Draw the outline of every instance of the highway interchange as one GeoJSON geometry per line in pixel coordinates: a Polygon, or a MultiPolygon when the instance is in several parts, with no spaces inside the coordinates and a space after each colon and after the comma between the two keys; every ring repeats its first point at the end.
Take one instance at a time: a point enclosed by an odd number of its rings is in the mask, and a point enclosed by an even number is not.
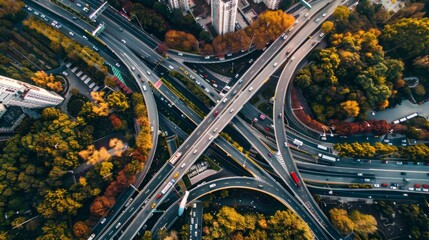
{"type": "MultiPolygon", "coordinates": [[[[178,162],[173,166],[167,162],[151,181],[140,189],[139,193],[123,213],[119,213],[127,199],[135,192],[129,189],[127,195],[114,210],[115,214],[104,225],[98,224],[94,231],[96,239],[132,239],[153,215],[153,203],[160,205],[167,197],[171,189],[158,200],[157,193],[173,178],[173,174],[179,172],[179,179],[184,176],[190,167],[213,141],[254,177],[245,182],[241,178],[242,185],[223,179],[216,180],[216,187],[210,188],[210,182],[191,189],[190,202],[218,189],[236,187],[247,188],[269,194],[296,212],[307,222],[318,239],[345,239],[331,225],[312,198],[305,185],[297,188],[289,176],[290,171],[303,174],[301,178],[309,181],[335,183],[361,183],[361,177],[357,177],[356,173],[365,172],[371,179],[372,184],[384,179],[388,182],[403,180],[400,173],[406,171],[408,177],[423,183],[428,182],[424,166],[385,164],[374,161],[370,164],[362,164],[353,160],[336,163],[336,167],[316,164],[313,157],[284,146],[284,141],[293,146],[292,140],[299,137],[304,143],[304,147],[311,154],[316,156],[321,150],[316,147],[319,142],[289,130],[285,126],[283,117],[277,117],[285,113],[286,94],[288,85],[298,64],[314,46],[313,41],[320,41],[318,27],[323,21],[317,21],[324,12],[329,16],[341,2],[317,1],[309,12],[310,16],[306,18],[302,14],[297,18],[299,22],[286,40],[280,38],[273,42],[231,88],[222,98],[209,83],[180,62],[185,61],[199,63],[219,61],[214,58],[207,59],[200,56],[185,54],[180,56],[173,51],[168,52],[172,58],[164,59],[154,51],[159,44],[145,33],[133,26],[113,10],[109,8],[97,18],[97,22],[105,22],[106,28],[99,38],[107,47],[102,48],[102,56],[113,65],[117,62],[123,72],[129,72],[135,80],[135,84],[143,94],[148,110],[151,125],[155,128],[152,135],[154,146],[149,159],[154,157],[158,135],[159,120],[155,97],[161,96],[197,126],[177,150],[182,154],[178,162]],[[214,102],[220,100],[202,120],[200,117],[166,87],[158,82],[159,78],[152,68],[148,67],[142,59],[149,62],[157,62],[166,69],[185,67],[208,91],[208,95],[214,102]],[[246,103],[278,68],[283,70],[277,85],[272,121],[275,133],[275,142],[266,144],[267,140],[244,121],[235,115],[241,110],[248,116],[259,116],[259,112],[246,103]],[[279,183],[266,172],[260,163],[248,159],[222,138],[217,138],[219,133],[230,123],[248,140],[283,181],[279,183]],[[280,154],[269,157],[272,148],[280,154]],[[155,84],[159,87],[151,89],[155,84]],[[338,172],[337,176],[331,172],[338,172]]],[[[88,43],[83,36],[86,30],[91,32],[95,26],[81,20],[75,21],[72,14],[47,1],[26,3],[62,23],[66,32],[72,31],[78,33],[74,39],[85,45],[97,44],[97,42],[88,43]]],[[[359,197],[390,196],[392,191],[381,189],[365,190],[359,197]]],[[[351,195],[344,190],[336,189],[332,192],[323,188],[317,192],[323,195],[351,195]]],[[[89,1],[92,10],[101,4],[96,1],[89,1]]],[[[398,191],[393,196],[405,197],[402,192],[398,191]]],[[[230,60],[242,57],[238,54],[232,56],[230,60]]],[[[169,208],[164,214],[171,213],[169,208]]]]}

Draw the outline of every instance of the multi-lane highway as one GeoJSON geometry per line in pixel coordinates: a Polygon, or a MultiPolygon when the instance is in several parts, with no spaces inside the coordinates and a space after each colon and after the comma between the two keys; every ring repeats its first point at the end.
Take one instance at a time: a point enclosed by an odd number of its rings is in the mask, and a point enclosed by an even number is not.
{"type": "MultiPolygon", "coordinates": [[[[172,179],[172,175],[178,172],[180,179],[192,164],[211,142],[216,138],[218,134],[268,78],[273,73],[279,68],[286,59],[291,59],[285,70],[291,75],[295,69],[297,64],[308,52],[311,48],[311,42],[306,40],[320,24],[313,21],[316,17],[322,19],[320,10],[329,15],[340,1],[336,1],[325,8],[326,2],[321,1],[314,5],[308,18],[301,16],[293,32],[288,33],[289,37],[287,41],[280,38],[270,46],[222,99],[216,94],[207,94],[214,100],[221,100],[219,102],[178,150],[182,154],[178,162],[173,166],[167,163],[153,180],[149,182],[128,208],[114,222],[103,234],[106,239],[111,238],[126,226],[122,239],[131,239],[150,216],[153,209],[163,201],[168,192],[159,197],[158,193],[172,179]],[[136,218],[130,222],[130,218],[142,207],[136,218]]],[[[152,69],[143,64],[141,59],[151,62],[157,62],[167,69],[178,69],[181,64],[175,61],[161,59],[154,50],[160,44],[133,26],[129,26],[127,21],[109,8],[99,17],[98,21],[104,21],[109,27],[99,36],[121,61],[121,69],[124,64],[128,71],[131,72],[144,96],[148,107],[155,110],[148,114],[154,127],[153,140],[156,145],[158,123],[156,106],[152,93],[148,90],[150,81],[152,85],[159,84],[159,78],[152,69]],[[143,77],[145,82],[140,81],[143,77]]],[[[331,237],[337,239],[341,237],[332,227],[317,207],[312,206],[311,195],[303,188],[295,189],[290,179],[284,179],[293,191],[298,189],[301,202],[305,202],[305,208],[299,205],[290,207],[298,212],[303,219],[312,217],[313,230],[319,238],[329,238],[320,230],[320,226],[328,226],[327,232],[331,237]],[[315,218],[319,223],[313,222],[315,218]]],[[[284,142],[289,141],[281,118],[277,118],[278,113],[283,113],[285,98],[276,98],[276,104],[274,108],[274,123],[277,141],[281,156],[275,158],[273,169],[283,169],[288,172],[297,170],[290,152],[282,146],[284,142]],[[288,161],[289,167],[284,169],[279,159],[284,159],[288,161]]],[[[71,27],[75,32],[77,27],[91,31],[95,27],[85,22],[73,20],[72,15],[47,2],[42,2],[43,6],[62,16],[71,27]]],[[[168,89],[161,85],[158,90],[174,105],[197,123],[200,119],[172,94],[168,89]]],[[[258,179],[266,178],[265,174],[260,172],[260,168],[255,168],[253,163],[249,163],[246,168],[258,179]]],[[[287,86],[291,76],[280,77],[286,81],[279,81],[278,94],[286,93],[287,86]]],[[[195,73],[196,78],[202,82],[210,93],[216,93],[214,89],[195,73]]],[[[208,59],[197,56],[190,56],[197,62],[202,62],[208,59]]],[[[267,151],[267,147],[259,147],[260,154],[267,151]]],[[[285,195],[287,200],[291,198],[286,191],[282,190],[285,195]]],[[[78,41],[85,43],[85,39],[79,36],[78,41]]],[[[260,144],[254,139],[250,141],[254,145],[260,144]]],[[[95,1],[91,1],[94,9],[98,3],[95,1]]],[[[287,174],[280,174],[287,178],[287,174]]],[[[246,160],[241,164],[246,165],[246,160]]],[[[246,132],[247,136],[252,133],[246,132]]],[[[231,57],[238,57],[239,54],[231,57]]],[[[229,152],[234,152],[230,148],[229,152]]]]}
{"type": "MultiPolygon", "coordinates": [[[[181,158],[176,164],[176,169],[172,172],[178,171],[181,177],[185,172],[178,167],[184,163],[188,166],[193,163],[201,153],[213,140],[213,135],[224,128],[227,123],[232,120],[236,113],[254,94],[253,89],[259,89],[266,79],[266,76],[270,76],[276,69],[277,64],[273,61],[280,61],[284,56],[278,56],[273,59],[269,56],[275,56],[279,47],[275,42],[262,54],[260,58],[256,60],[252,68],[245,73],[242,78],[242,82],[239,81],[223,99],[218,104],[198,127],[194,131],[177,151],[181,153],[181,158]],[[234,97],[230,92],[235,90],[237,93],[234,97]],[[254,75],[258,76],[253,80],[254,75]]],[[[149,211],[147,204],[121,236],[122,239],[133,237],[136,229],[138,230],[145,222],[149,216],[143,212],[149,211]]],[[[298,43],[303,41],[307,38],[308,34],[301,34],[298,43]]],[[[155,194],[149,200],[149,204],[157,202],[155,194]]],[[[173,172],[169,174],[171,175],[164,179],[172,179],[173,172]]],[[[164,188],[169,183],[164,183],[160,188],[164,188]]],[[[162,201],[162,196],[159,201],[162,201]]]]}

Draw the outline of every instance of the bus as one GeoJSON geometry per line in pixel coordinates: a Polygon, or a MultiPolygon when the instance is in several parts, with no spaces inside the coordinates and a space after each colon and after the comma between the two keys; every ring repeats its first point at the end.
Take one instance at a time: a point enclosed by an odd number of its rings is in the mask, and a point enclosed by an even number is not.
{"type": "Polygon", "coordinates": [[[328,148],[325,146],[321,145],[317,145],[317,148],[327,151],[328,151],[328,148]]]}
{"type": "Polygon", "coordinates": [[[298,146],[302,146],[303,144],[303,142],[297,139],[295,139],[293,140],[293,144],[294,144],[298,146]]]}
{"type": "Polygon", "coordinates": [[[333,157],[329,156],[319,153],[318,155],[320,159],[321,158],[323,160],[325,160],[333,162],[337,161],[337,159],[333,157]]]}
{"type": "Polygon", "coordinates": [[[418,113],[414,113],[406,117],[407,120],[411,119],[418,116],[418,113]]]}
{"type": "Polygon", "coordinates": [[[178,152],[174,154],[173,158],[169,161],[170,163],[170,164],[174,165],[181,156],[183,154],[180,152],[178,152]]]}
{"type": "Polygon", "coordinates": [[[173,182],[169,181],[171,182],[167,182],[169,183],[162,189],[161,193],[164,194],[169,190],[169,187],[170,189],[173,185],[173,182]]]}
{"type": "Polygon", "coordinates": [[[293,172],[290,173],[291,177],[297,186],[300,187],[301,185],[301,183],[295,172],[291,171],[293,172]]]}

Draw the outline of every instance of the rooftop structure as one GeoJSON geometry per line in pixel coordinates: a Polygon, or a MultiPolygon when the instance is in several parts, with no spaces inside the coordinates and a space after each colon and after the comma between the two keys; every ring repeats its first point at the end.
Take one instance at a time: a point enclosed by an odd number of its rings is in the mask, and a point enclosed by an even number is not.
{"type": "Polygon", "coordinates": [[[238,0],[212,0],[211,8],[212,20],[212,24],[214,28],[219,35],[223,35],[229,32],[234,32],[235,28],[236,18],[237,12],[238,0]]]}
{"type": "Polygon", "coordinates": [[[19,81],[0,75],[0,103],[9,106],[18,106],[28,108],[41,108],[57,106],[63,102],[64,98],[52,91],[49,91],[27,83],[19,81]]]}

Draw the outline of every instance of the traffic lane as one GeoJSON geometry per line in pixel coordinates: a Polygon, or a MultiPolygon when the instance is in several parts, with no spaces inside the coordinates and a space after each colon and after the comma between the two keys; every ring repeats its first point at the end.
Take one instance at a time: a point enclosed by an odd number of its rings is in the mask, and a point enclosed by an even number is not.
{"type": "Polygon", "coordinates": [[[317,169],[321,171],[328,171],[340,173],[346,172],[355,173],[353,174],[362,173],[365,175],[370,175],[378,177],[392,177],[396,176],[396,177],[400,176],[409,178],[413,179],[415,178],[419,178],[423,181],[428,182],[429,178],[427,174],[427,171],[423,170],[419,171],[407,171],[403,169],[386,169],[381,167],[379,168],[371,168],[371,166],[362,165],[340,166],[336,165],[342,161],[336,162],[335,165],[325,165],[317,164],[309,162],[298,161],[298,166],[301,168],[317,169]]]}
{"type": "MultiPolygon", "coordinates": [[[[130,205],[129,208],[139,209],[144,203],[147,197],[151,194],[154,189],[157,189],[158,183],[162,176],[168,174],[169,171],[171,171],[171,165],[167,164],[165,165],[168,165],[164,167],[157,173],[159,174],[158,178],[153,178],[140,192],[134,200],[130,205]]],[[[106,229],[104,234],[100,238],[101,240],[104,236],[106,240],[116,235],[118,233],[116,233],[112,236],[113,233],[109,234],[106,237],[105,235],[111,231],[113,227],[118,225],[118,223],[122,223],[120,224],[124,226],[127,221],[133,214],[129,213],[130,212],[125,212],[115,219],[115,221],[106,229]]],[[[148,201],[144,204],[148,205],[148,201]]]]}
{"type": "MultiPolygon", "coordinates": [[[[314,224],[313,219],[307,217],[305,213],[300,208],[300,204],[291,199],[291,197],[285,194],[281,194],[277,188],[264,184],[263,189],[259,188],[260,182],[256,181],[253,179],[236,179],[232,178],[230,179],[224,179],[216,180],[216,186],[213,188],[208,187],[214,182],[207,183],[197,187],[192,190],[190,194],[191,198],[189,202],[193,201],[198,198],[209,193],[220,189],[224,187],[231,188],[237,188],[241,187],[246,188],[253,188],[253,190],[268,192],[272,196],[277,196],[277,201],[279,198],[283,199],[282,203],[295,212],[309,225],[313,232],[317,236],[324,236],[324,233],[322,233],[317,224],[314,224]]],[[[173,204],[174,208],[168,209],[165,213],[172,212],[170,211],[176,212],[175,209],[177,204],[173,204]]],[[[170,219],[171,222],[174,219],[170,219]]]]}
{"type": "Polygon", "coordinates": [[[142,39],[146,45],[153,49],[155,49],[158,45],[158,44],[153,38],[152,40],[152,35],[150,36],[144,31],[138,28],[133,24],[132,24],[117,12],[110,8],[108,8],[99,16],[100,20],[113,19],[112,21],[115,24],[111,25],[116,27],[116,29],[122,28],[124,32],[128,32],[133,34],[139,36],[139,39],[142,39]]]}

